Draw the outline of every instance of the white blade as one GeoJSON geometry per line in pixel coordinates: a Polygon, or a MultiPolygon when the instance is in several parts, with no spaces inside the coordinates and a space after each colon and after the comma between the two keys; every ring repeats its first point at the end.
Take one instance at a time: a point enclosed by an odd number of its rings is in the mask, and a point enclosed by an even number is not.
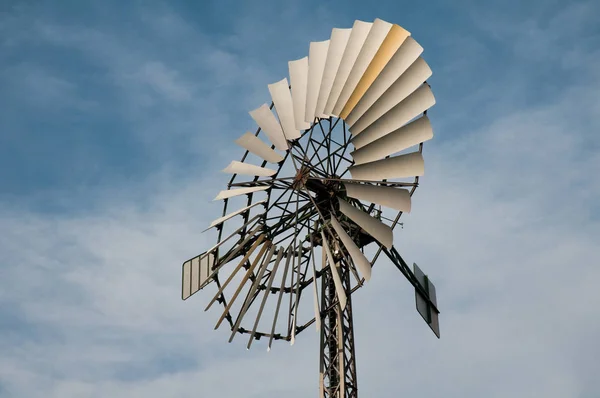
{"type": "Polygon", "coordinates": [[[429,140],[433,138],[433,132],[428,116],[424,116],[370,143],[351,153],[356,165],[375,161],[397,152],[401,151],[429,140]]]}
{"type": "Polygon", "coordinates": [[[271,176],[277,173],[277,171],[272,169],[262,167],[237,161],[232,161],[226,168],[222,170],[223,172],[235,174],[255,176],[271,176]]]}
{"type": "Polygon", "coordinates": [[[250,289],[247,294],[246,300],[245,300],[236,320],[230,336],[229,342],[231,342],[235,336],[244,317],[251,303],[251,298],[253,297],[256,290],[269,264],[274,252],[277,246],[273,245],[263,259],[256,276],[254,281],[251,285],[250,289]]]}
{"type": "Polygon", "coordinates": [[[294,110],[292,98],[287,78],[285,78],[277,83],[269,84],[268,86],[276,111],[285,135],[288,140],[300,138],[300,131],[295,127],[294,110]]]}
{"type": "Polygon", "coordinates": [[[249,132],[247,132],[237,139],[235,143],[244,148],[255,155],[271,163],[278,163],[282,161],[284,157],[277,153],[261,140],[253,134],[249,132]]]}
{"type": "Polygon", "coordinates": [[[342,29],[334,28],[332,31],[326,62],[318,98],[315,114],[320,117],[329,117],[330,115],[324,112],[326,104],[330,94],[334,81],[336,75],[352,30],[353,29],[342,29]]]}
{"type": "Polygon", "coordinates": [[[376,19],[364,43],[341,92],[336,104],[333,110],[333,114],[339,115],[347,102],[370,63],[380,47],[391,28],[393,25],[380,19],[376,19]]]}
{"type": "MultiPolygon", "coordinates": [[[[367,128],[378,119],[400,103],[407,102],[409,95],[415,95],[415,91],[423,90],[423,87],[429,87],[422,83],[432,75],[432,71],[422,58],[418,58],[398,80],[368,109],[350,128],[351,132],[356,135],[367,128]]],[[[429,95],[433,98],[433,94],[429,91],[429,95]]],[[[435,103],[435,99],[429,107],[435,103]]]]}
{"type": "Polygon", "coordinates": [[[399,79],[416,60],[423,51],[423,49],[413,38],[409,36],[404,41],[398,50],[360,100],[345,120],[348,125],[352,126],[391,86],[395,82],[399,79]]]}
{"type": "Polygon", "coordinates": [[[257,314],[255,322],[247,345],[247,349],[250,349],[251,344],[254,340],[254,337],[268,297],[279,266],[279,264],[283,256],[283,248],[280,248],[272,270],[268,280],[267,284],[259,310],[257,314]]]}
{"type": "Polygon", "coordinates": [[[318,42],[311,42],[309,50],[309,65],[308,74],[307,93],[305,113],[305,122],[312,123],[316,115],[316,108],[327,56],[330,40],[318,42]]]}
{"type": "Polygon", "coordinates": [[[286,255],[286,261],[280,287],[279,296],[277,302],[270,335],[269,340],[267,351],[270,351],[274,335],[280,308],[283,295],[284,291],[285,283],[290,263],[291,255],[290,251],[290,247],[288,247],[288,251],[286,255]]]}
{"type": "Polygon", "coordinates": [[[356,20],[353,26],[352,31],[345,50],[332,86],[330,94],[325,106],[324,113],[331,115],[337,115],[333,111],[342,90],[365,41],[373,24],[369,22],[365,22],[356,20]]]}
{"type": "Polygon", "coordinates": [[[424,84],[412,94],[352,139],[354,146],[358,149],[384,136],[401,127],[414,118],[418,116],[435,104],[435,99],[428,85],[424,84]]]}
{"type": "Polygon", "coordinates": [[[362,180],[379,180],[395,178],[402,178],[420,176],[424,175],[424,161],[421,153],[415,152],[390,158],[362,164],[357,166],[352,166],[348,169],[353,179],[362,180]]]}
{"type": "Polygon", "coordinates": [[[409,213],[411,209],[411,201],[410,192],[405,189],[390,187],[350,183],[344,183],[345,189],[346,187],[347,196],[357,199],[378,204],[404,212],[409,213]]]}
{"type": "Polygon", "coordinates": [[[264,199],[260,201],[248,206],[231,213],[228,214],[213,221],[210,225],[208,229],[209,229],[228,220],[229,219],[246,211],[252,208],[253,207],[266,202],[266,199],[264,199]]]}
{"type": "Polygon", "coordinates": [[[294,112],[295,128],[299,130],[310,129],[310,123],[305,122],[305,115],[307,91],[308,73],[308,56],[294,61],[289,61],[288,65],[290,77],[291,90],[294,112]]]}
{"type": "Polygon", "coordinates": [[[268,186],[258,186],[256,187],[251,187],[235,189],[223,190],[219,192],[219,194],[212,200],[217,200],[229,198],[249,193],[266,190],[270,187],[268,186]]]}
{"type": "Polygon", "coordinates": [[[345,119],[353,109],[369,88],[376,80],[406,39],[411,34],[398,25],[392,25],[383,41],[367,67],[340,114],[340,117],[345,119]]]}
{"type": "Polygon", "coordinates": [[[345,308],[347,299],[339,273],[337,264],[335,263],[327,240],[322,230],[321,234],[323,242],[322,246],[325,251],[328,260],[332,275],[335,287],[336,292],[340,306],[342,310],[345,308]]]}
{"type": "Polygon", "coordinates": [[[372,268],[370,263],[353,240],[346,232],[335,217],[331,216],[331,224],[338,235],[344,246],[348,251],[353,261],[366,281],[369,281],[371,277],[371,272],[372,268]]]}
{"type": "Polygon", "coordinates": [[[392,247],[393,243],[393,233],[391,227],[390,227],[361,210],[356,208],[345,201],[340,199],[339,201],[340,211],[348,217],[388,249],[392,247]]]}
{"type": "Polygon", "coordinates": [[[254,274],[254,269],[260,261],[265,253],[265,252],[270,246],[271,242],[267,241],[262,247],[260,251],[257,256],[251,264],[238,286],[232,297],[229,299],[228,303],[218,321],[215,327],[215,331],[217,329],[225,318],[227,314],[231,309],[235,301],[239,295],[248,280],[249,280],[250,276],[254,274]]]}
{"type": "Polygon", "coordinates": [[[289,148],[283,132],[281,125],[272,112],[267,104],[263,104],[262,106],[249,112],[250,115],[261,129],[267,136],[277,149],[285,151],[289,148]]]}

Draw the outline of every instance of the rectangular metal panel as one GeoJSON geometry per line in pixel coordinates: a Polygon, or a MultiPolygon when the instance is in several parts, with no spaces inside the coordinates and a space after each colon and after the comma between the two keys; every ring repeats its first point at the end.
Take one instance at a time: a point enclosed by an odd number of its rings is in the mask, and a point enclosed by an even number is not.
{"type": "Polygon", "coordinates": [[[414,274],[419,283],[429,295],[429,299],[421,294],[419,290],[415,289],[416,309],[438,338],[440,337],[439,324],[439,314],[437,310],[437,304],[435,287],[418,266],[413,262],[414,274]],[[430,299],[434,306],[429,303],[430,299]]]}
{"type": "Polygon", "coordinates": [[[209,276],[211,267],[214,265],[215,257],[213,253],[209,252],[210,253],[205,252],[183,263],[182,270],[182,299],[185,300],[208,284],[211,279],[209,276]]]}

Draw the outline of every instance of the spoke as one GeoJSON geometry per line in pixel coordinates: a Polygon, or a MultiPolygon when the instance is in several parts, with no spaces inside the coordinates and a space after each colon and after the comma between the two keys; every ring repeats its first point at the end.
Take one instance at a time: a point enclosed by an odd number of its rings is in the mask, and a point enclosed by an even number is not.
{"type": "Polygon", "coordinates": [[[327,178],[309,177],[308,179],[318,180],[335,181],[339,182],[358,183],[356,182],[375,184],[382,184],[388,186],[402,186],[413,187],[418,185],[418,183],[414,182],[413,183],[403,182],[385,181],[369,180],[347,179],[327,178]]]}

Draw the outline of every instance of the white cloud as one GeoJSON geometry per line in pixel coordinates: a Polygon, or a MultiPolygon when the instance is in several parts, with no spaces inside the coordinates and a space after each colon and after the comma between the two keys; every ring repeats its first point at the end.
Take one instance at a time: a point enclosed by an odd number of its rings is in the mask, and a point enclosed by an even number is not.
{"type": "MultiPolygon", "coordinates": [[[[465,132],[456,140],[441,122],[436,124],[436,108],[430,113],[438,138],[425,147],[427,173],[416,193],[412,214],[404,219],[405,229],[397,231],[395,242],[408,263],[416,261],[436,283],[441,313],[442,340],[436,340],[414,310],[413,293],[398,271],[385,259],[377,264],[371,282],[354,296],[360,396],[394,397],[400,395],[460,397],[585,397],[599,395],[598,367],[600,323],[599,296],[594,282],[600,278],[596,257],[598,253],[600,180],[596,133],[600,127],[597,119],[599,81],[583,78],[575,86],[561,89],[560,97],[542,100],[518,111],[510,103],[486,109],[490,122],[474,128],[464,116],[465,132]]],[[[313,328],[301,334],[293,348],[278,343],[268,355],[262,340],[248,353],[239,341],[228,346],[226,331],[212,331],[217,312],[202,313],[208,295],[201,294],[184,303],[179,299],[180,263],[213,243],[200,233],[221,205],[209,202],[225,183],[215,164],[206,171],[193,170],[185,178],[168,171],[156,178],[131,185],[134,197],[111,191],[104,192],[103,205],[90,214],[58,215],[41,214],[14,207],[0,209],[0,250],[3,254],[0,279],[0,310],[10,309],[12,323],[0,328],[6,339],[0,339],[0,396],[55,397],[177,397],[199,392],[206,396],[317,396],[318,344],[313,328]]],[[[142,91],[150,81],[165,99],[194,100],[193,76],[156,59],[144,83],[136,82],[142,91]]],[[[148,64],[143,56],[122,70],[140,72],[148,64]]],[[[127,60],[127,48],[114,45],[106,54],[127,60]]],[[[216,51],[210,54],[227,67],[235,55],[216,51]]],[[[205,142],[210,133],[202,130],[198,135],[205,142]]]]}

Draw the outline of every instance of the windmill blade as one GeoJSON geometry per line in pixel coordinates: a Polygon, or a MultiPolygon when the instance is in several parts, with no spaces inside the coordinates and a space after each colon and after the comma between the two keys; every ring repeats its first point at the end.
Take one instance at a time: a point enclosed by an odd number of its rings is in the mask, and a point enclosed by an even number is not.
{"type": "Polygon", "coordinates": [[[288,145],[282,129],[281,125],[267,104],[263,104],[261,107],[249,112],[250,116],[254,119],[257,124],[265,133],[269,139],[277,149],[284,151],[288,150],[288,145]]]}
{"type": "Polygon", "coordinates": [[[277,170],[262,167],[250,164],[237,161],[232,161],[226,168],[222,170],[223,172],[235,174],[255,176],[271,176],[277,173],[277,170]]]}
{"type": "Polygon", "coordinates": [[[356,61],[368,35],[373,23],[356,20],[353,25],[352,30],[332,86],[330,94],[323,113],[336,116],[338,115],[333,110],[345,85],[353,66],[356,61]]]}
{"type": "Polygon", "coordinates": [[[249,132],[247,132],[235,141],[235,143],[239,145],[255,155],[271,163],[278,163],[282,161],[284,157],[277,153],[261,140],[253,134],[249,132]]]}
{"type": "Polygon", "coordinates": [[[368,260],[353,240],[346,232],[335,217],[332,215],[330,222],[345,247],[350,255],[354,263],[358,268],[361,274],[365,279],[367,281],[369,281],[371,277],[371,272],[372,268],[370,263],[368,260]]]}
{"type": "Polygon", "coordinates": [[[285,136],[288,140],[300,138],[301,136],[300,132],[295,126],[293,101],[287,78],[285,78],[276,83],[270,84],[268,86],[273,102],[285,136]]]}
{"type": "MultiPolygon", "coordinates": [[[[419,57],[423,53],[423,48],[410,36],[408,36],[377,78],[345,119],[346,122],[350,127],[394,84],[419,57]]],[[[420,81],[426,81],[426,78],[420,81]]]]}
{"type": "Polygon", "coordinates": [[[333,113],[341,116],[342,111],[361,78],[365,72],[393,25],[378,18],[374,22],[356,60],[341,92],[333,111],[333,113]]]}
{"type": "Polygon", "coordinates": [[[353,29],[342,29],[334,28],[331,35],[328,52],[320,88],[315,114],[320,117],[329,117],[330,115],[325,112],[325,107],[331,91],[334,81],[336,75],[352,30],[353,29]]]}
{"type": "Polygon", "coordinates": [[[313,286],[314,308],[315,322],[317,333],[321,328],[321,322],[320,309],[318,293],[317,282],[317,273],[315,264],[314,251],[314,247],[311,243],[311,249],[310,247],[311,255],[310,253],[313,273],[313,286]]]}
{"type": "MultiPolygon", "coordinates": [[[[253,216],[249,221],[245,223],[233,232],[226,238],[222,240],[208,250],[206,253],[213,252],[219,247],[229,240],[231,238],[239,233],[243,229],[259,218],[261,214],[256,214],[258,215],[253,216]]],[[[246,237],[244,241],[245,242],[253,236],[261,228],[260,224],[250,231],[246,233],[246,237]]],[[[242,243],[242,245],[244,244],[246,243],[242,243]]]]}
{"type": "Polygon", "coordinates": [[[278,316],[284,291],[285,283],[291,259],[291,254],[288,246],[288,251],[286,255],[286,263],[283,274],[280,287],[279,295],[277,303],[271,331],[267,350],[270,351],[272,342],[274,337],[275,330],[278,316]]]}
{"type": "Polygon", "coordinates": [[[402,178],[420,176],[424,175],[424,161],[421,152],[416,152],[389,158],[349,167],[348,170],[353,178],[359,180],[379,180],[395,178],[402,178]]]}
{"type": "Polygon", "coordinates": [[[411,207],[411,200],[410,191],[403,189],[391,187],[370,185],[354,183],[343,183],[346,190],[347,196],[357,199],[378,204],[384,206],[404,212],[410,213],[411,207]]]}
{"type": "Polygon", "coordinates": [[[314,120],[315,116],[320,116],[315,114],[318,99],[328,51],[330,40],[318,42],[311,42],[309,50],[309,63],[308,76],[307,93],[305,113],[305,122],[312,123],[314,120]]]}
{"type": "Polygon", "coordinates": [[[246,245],[259,230],[259,227],[254,230],[249,232],[241,243],[236,246],[234,250],[230,252],[225,258],[219,260],[220,264],[218,267],[213,270],[209,277],[211,280],[220,270],[223,267],[231,260],[236,257],[237,253],[245,247],[246,245]]]}
{"type": "Polygon", "coordinates": [[[410,36],[410,33],[398,25],[393,24],[389,30],[385,38],[381,44],[355,88],[339,116],[345,119],[353,109],[369,88],[376,80],[406,39],[410,36]]]}
{"type": "Polygon", "coordinates": [[[204,232],[211,228],[212,228],[222,223],[235,216],[245,212],[258,205],[267,202],[267,198],[262,200],[257,202],[236,211],[228,214],[213,221],[207,229],[202,232],[204,232]]]}
{"type": "Polygon", "coordinates": [[[423,58],[419,57],[385,92],[381,97],[377,99],[369,109],[351,126],[350,131],[355,135],[360,133],[395,107],[401,106],[401,108],[412,106],[416,103],[422,102],[422,112],[435,104],[435,99],[428,85],[424,83],[433,73],[423,58]]]}
{"type": "Polygon", "coordinates": [[[225,282],[221,286],[205,309],[206,312],[223,292],[224,290],[233,279],[237,273],[249,258],[256,248],[261,244],[265,237],[264,233],[258,237],[258,238],[253,244],[243,258],[236,267],[225,282]]]}
{"type": "Polygon", "coordinates": [[[394,153],[404,150],[433,138],[433,131],[427,114],[404,126],[350,153],[354,160],[354,165],[358,165],[382,159],[394,153]]]}
{"type": "Polygon", "coordinates": [[[383,116],[368,127],[352,139],[353,146],[358,149],[398,129],[414,118],[418,116],[435,104],[435,99],[428,85],[424,84],[412,94],[393,108],[383,116]]]}
{"type": "Polygon", "coordinates": [[[230,342],[232,341],[239,328],[240,325],[250,305],[253,296],[266,270],[275,251],[276,247],[275,245],[272,245],[262,261],[259,271],[256,276],[254,282],[253,282],[238,316],[233,326],[231,335],[229,341],[230,342]]]}
{"type": "Polygon", "coordinates": [[[299,130],[305,130],[310,128],[311,124],[306,122],[305,121],[305,114],[307,93],[308,73],[308,56],[297,60],[288,62],[289,72],[290,76],[291,90],[294,112],[295,128],[299,130]]]}
{"type": "Polygon", "coordinates": [[[234,294],[230,299],[227,305],[218,321],[214,329],[216,330],[218,328],[229,312],[233,304],[239,295],[244,286],[252,274],[254,269],[260,260],[263,256],[268,247],[270,247],[271,243],[270,241],[266,241],[262,247],[259,253],[252,263],[250,267],[247,271],[239,285],[234,294]]]}
{"type": "Polygon", "coordinates": [[[223,199],[225,199],[245,194],[266,190],[270,188],[269,186],[256,186],[258,187],[253,187],[233,189],[224,190],[220,191],[218,195],[212,201],[223,199]]]}
{"type": "MultiPolygon", "coordinates": [[[[339,273],[337,264],[335,262],[332,254],[327,240],[323,231],[321,231],[321,235],[323,242],[323,246],[322,246],[325,251],[333,279],[336,292],[341,309],[344,310],[346,305],[347,299],[346,295],[339,273]]],[[[325,267],[323,265],[323,270],[325,267]]]]}
{"type": "Polygon", "coordinates": [[[282,247],[280,247],[274,264],[273,269],[270,274],[267,284],[259,310],[257,314],[255,322],[247,345],[247,349],[250,349],[251,345],[254,340],[254,337],[267,300],[281,260],[283,256],[284,252],[282,247]]]}
{"type": "MultiPolygon", "coordinates": [[[[398,128],[431,107],[435,104],[435,98],[428,84],[422,82],[420,78],[410,81],[404,85],[408,77],[404,80],[406,73],[394,85],[395,87],[390,88],[349,130],[354,136],[363,135],[370,130],[381,130],[382,125],[386,127],[386,131],[375,136],[369,142],[398,128]],[[397,95],[393,95],[396,87],[403,91],[397,95]]],[[[415,64],[420,63],[416,60],[415,64]]]]}
{"type": "Polygon", "coordinates": [[[340,211],[386,247],[390,249],[393,244],[393,233],[391,228],[387,225],[363,211],[351,205],[347,202],[339,198],[339,203],[340,211]]]}

